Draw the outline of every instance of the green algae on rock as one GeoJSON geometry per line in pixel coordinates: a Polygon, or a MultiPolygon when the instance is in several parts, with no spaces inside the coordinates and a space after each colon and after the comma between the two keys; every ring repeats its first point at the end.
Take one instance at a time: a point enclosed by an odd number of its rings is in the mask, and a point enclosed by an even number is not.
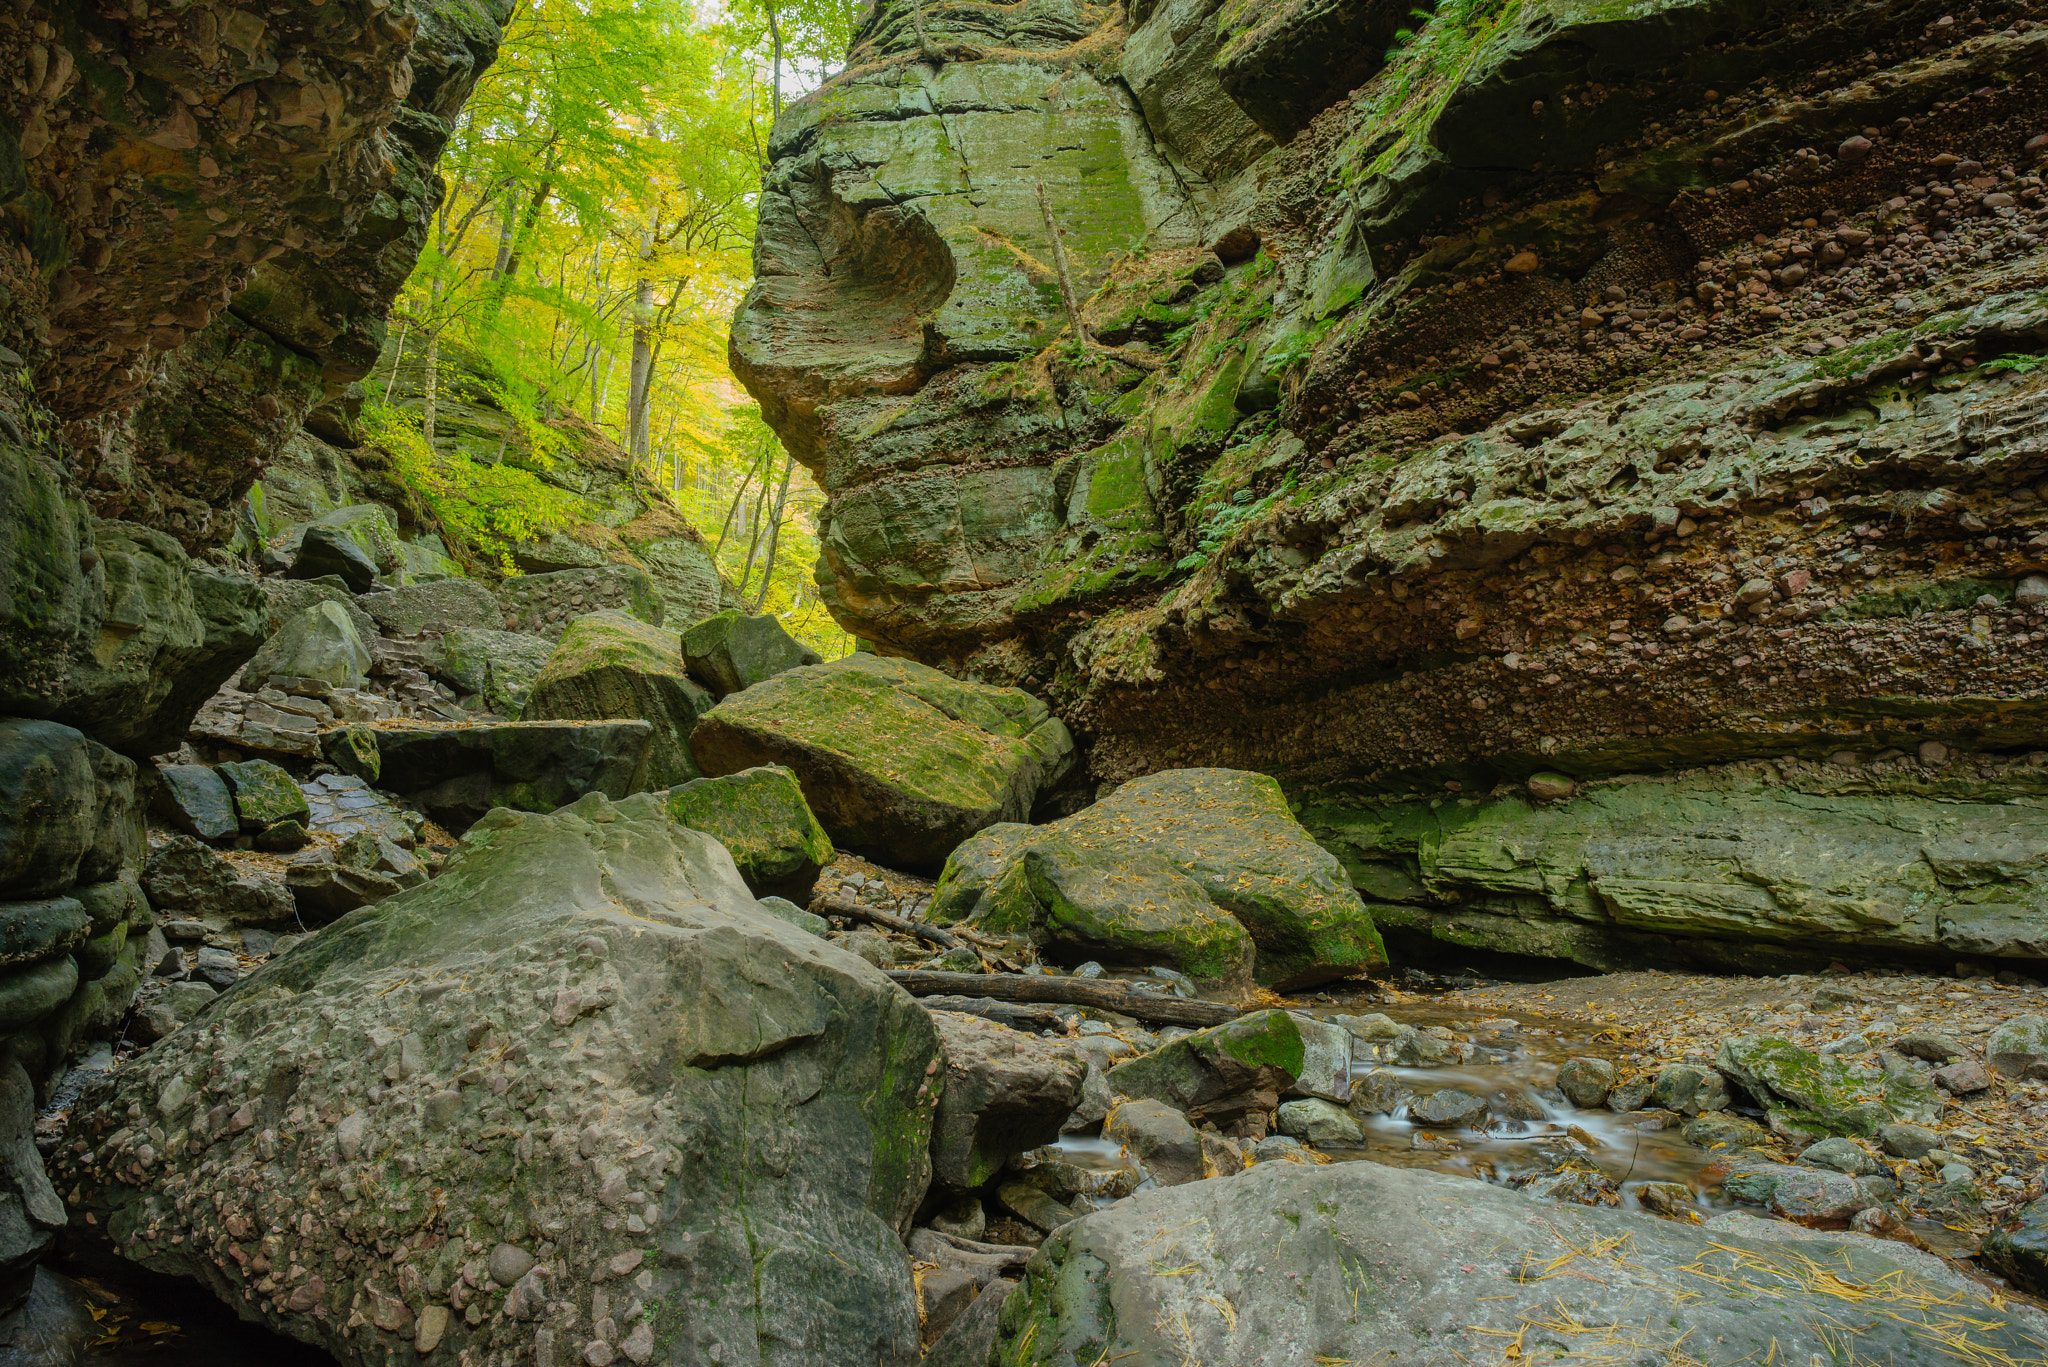
{"type": "Polygon", "coordinates": [[[1122,967],[1164,962],[1198,979],[1238,986],[1248,971],[1261,983],[1290,989],[1363,972],[1386,961],[1371,915],[1345,881],[1343,869],[1294,819],[1277,783],[1264,775],[1219,769],[1178,769],[1131,781],[1079,813],[1039,828],[993,827],[965,843],[949,860],[935,892],[931,916],[942,923],[969,919],[999,933],[1027,933],[1045,950],[1074,963],[1093,957],[1122,967]]]}
{"type": "Polygon", "coordinates": [[[835,843],[904,868],[933,868],[972,833],[998,822],[1023,820],[1038,792],[1058,780],[1072,761],[1073,738],[1042,702],[1021,690],[963,682],[912,661],[858,654],[828,664],[793,668],[722,700],[701,719],[689,743],[706,774],[722,775],[765,764],[781,764],[796,773],[807,802],[835,843]]]}
{"type": "Polygon", "coordinates": [[[769,764],[713,778],[699,778],[670,789],[664,797],[665,810],[673,821],[716,838],[732,856],[741,875],[757,896],[782,896],[800,905],[807,903],[819,872],[836,857],[830,838],[807,806],[795,775],[783,766],[769,764]]]}
{"type": "Polygon", "coordinates": [[[688,743],[693,728],[713,703],[709,694],[686,674],[680,637],[621,611],[605,610],[574,618],[537,676],[519,715],[524,721],[641,719],[652,726],[652,738],[642,769],[633,776],[632,790],[667,787],[700,776],[688,743]]]}
{"type": "MultiPolygon", "coordinates": [[[[1154,1051],[1109,1068],[1108,1080],[1114,1093],[1162,1101],[1183,1112],[1239,1100],[1261,1091],[1276,1096],[1293,1087],[1305,1066],[1305,1044],[1298,1021],[1285,1010],[1266,1010],[1185,1036],[1154,1051]]],[[[1241,1109],[1258,1109],[1247,1101],[1241,1109]]]]}

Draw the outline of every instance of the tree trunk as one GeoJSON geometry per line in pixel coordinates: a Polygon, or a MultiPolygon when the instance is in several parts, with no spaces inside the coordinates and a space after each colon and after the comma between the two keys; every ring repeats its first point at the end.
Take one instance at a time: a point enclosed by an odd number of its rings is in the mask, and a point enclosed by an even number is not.
{"type": "Polygon", "coordinates": [[[780,66],[783,46],[779,28],[778,18],[774,5],[770,3],[764,6],[771,40],[772,64],[772,109],[774,118],[779,118],[782,103],[780,66]]]}
{"type": "Polygon", "coordinates": [[[648,398],[653,368],[654,283],[647,270],[654,248],[654,224],[651,218],[649,224],[641,230],[639,256],[641,271],[635,284],[631,364],[627,419],[629,457],[636,466],[645,461],[648,451],[648,398]]]}
{"type": "Polygon", "coordinates": [[[437,389],[439,346],[440,340],[438,331],[431,331],[428,335],[423,361],[422,400],[422,434],[430,446],[434,439],[437,410],[437,389]]]}
{"type": "Polygon", "coordinates": [[[616,357],[608,352],[600,352],[603,364],[600,380],[593,392],[590,422],[595,426],[601,423],[608,399],[609,388],[616,366],[616,357]]]}
{"type": "Polygon", "coordinates": [[[766,478],[769,467],[764,466],[762,485],[754,500],[750,520],[750,536],[748,552],[736,591],[744,604],[751,573],[760,545],[764,511],[767,504],[766,478]]]}
{"type": "Polygon", "coordinates": [[[404,352],[405,343],[410,321],[409,319],[402,325],[394,353],[391,371],[382,402],[388,407],[391,402],[404,352]]]}
{"type": "Polygon", "coordinates": [[[517,216],[517,184],[508,187],[500,212],[497,250],[491,278],[495,281],[506,277],[514,257],[515,224],[517,216]]]}
{"type": "Polygon", "coordinates": [[[786,456],[784,469],[775,503],[773,518],[769,531],[769,538],[763,568],[763,578],[753,606],[753,611],[757,614],[762,611],[769,591],[779,545],[779,532],[783,523],[790,480],[794,462],[792,457],[786,456]]]}
{"type": "Polygon", "coordinates": [[[761,454],[766,454],[765,449],[748,466],[734,495],[724,520],[713,552],[714,559],[722,548],[746,492],[752,481],[755,470],[760,463],[761,454]]]}

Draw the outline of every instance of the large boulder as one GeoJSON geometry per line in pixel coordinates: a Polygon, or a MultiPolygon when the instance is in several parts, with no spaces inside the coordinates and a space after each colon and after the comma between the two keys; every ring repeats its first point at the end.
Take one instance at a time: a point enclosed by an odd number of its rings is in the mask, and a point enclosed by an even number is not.
{"type": "Polygon", "coordinates": [[[259,831],[281,821],[307,822],[310,817],[310,809],[305,795],[289,772],[266,760],[245,760],[221,764],[216,770],[231,791],[240,827],[246,831],[259,831]]]}
{"type": "Polygon", "coordinates": [[[478,726],[375,728],[382,789],[408,796],[413,806],[456,835],[497,806],[547,813],[595,792],[617,800],[633,791],[632,782],[645,760],[653,728],[643,720],[604,722],[539,722],[478,726]]]}
{"type": "Polygon", "coordinates": [[[535,682],[553,652],[555,642],[547,636],[468,627],[450,630],[442,636],[442,651],[428,671],[465,694],[479,695],[491,712],[507,717],[518,715],[530,696],[535,682]]]}
{"type": "Polygon", "coordinates": [[[791,669],[723,700],[699,721],[690,745],[704,773],[716,776],[763,764],[784,764],[797,774],[809,804],[836,843],[899,867],[931,868],[975,832],[998,822],[1024,820],[1039,789],[1057,780],[1073,760],[1073,738],[1041,701],[1019,690],[963,682],[912,661],[858,654],[827,664],[791,669]]]}
{"type": "Polygon", "coordinates": [[[67,726],[45,721],[0,719],[0,898],[39,897],[58,893],[76,883],[93,883],[111,878],[140,850],[140,816],[134,803],[135,764],[67,726]]]}
{"type": "Polygon", "coordinates": [[[203,919],[223,925],[266,924],[291,919],[295,903],[283,884],[265,871],[228,856],[191,837],[174,834],[153,848],[141,874],[141,885],[154,908],[184,919],[203,919]]]}
{"type": "Polygon", "coordinates": [[[2000,1073],[2017,1078],[2048,1079],[2048,1016],[2030,1013],[2014,1017],[2001,1024],[1986,1041],[1985,1054],[1991,1066],[2000,1073]]]}
{"type": "Polygon", "coordinates": [[[264,636],[263,599],[253,577],[195,565],[178,541],[162,531],[128,522],[89,520],[65,503],[50,470],[37,460],[16,461],[17,452],[0,439],[0,655],[0,714],[45,717],[71,725],[124,754],[141,758],[176,747],[200,707],[247,658],[264,636]]]}
{"type": "Polygon", "coordinates": [[[1058,1140],[1062,1125],[1081,1098],[1086,1062],[1043,1039],[972,1015],[937,1010],[930,1013],[943,1046],[946,1079],[932,1127],[933,1182],[960,1192],[981,1188],[1002,1171],[1007,1158],[1058,1140]]]}
{"type": "Polygon", "coordinates": [[[788,669],[822,663],[822,657],[789,635],[778,619],[770,615],[749,615],[734,609],[717,613],[682,632],[682,645],[689,672],[720,698],[738,692],[788,669]]]}
{"type": "Polygon", "coordinates": [[[172,764],[158,767],[158,782],[152,797],[152,806],[158,815],[182,831],[204,840],[220,840],[234,835],[240,827],[232,795],[223,779],[211,766],[200,764],[172,764]]]}
{"type": "Polygon", "coordinates": [[[1275,780],[1260,774],[1226,769],[1183,769],[1134,780],[1074,816],[1039,827],[997,827],[980,833],[950,858],[933,901],[933,920],[984,922],[991,930],[1026,933],[1060,960],[1141,966],[1163,961],[1193,976],[1226,982],[1240,976],[1255,949],[1258,981],[1288,990],[1355,973],[1386,962],[1371,916],[1349,885],[1340,861],[1317,845],[1294,819],[1275,780]]]}
{"type": "Polygon", "coordinates": [[[747,1362],[769,1367],[916,1362],[919,1324],[902,1238],[925,1190],[940,1044],[924,1010],[867,964],[760,911],[717,842],[668,822],[653,794],[615,803],[595,795],[550,816],[501,811],[471,830],[436,880],[348,916],[243,980],[197,1020],[91,1089],[75,1104],[52,1166],[59,1188],[77,1193],[74,1230],[149,1270],[197,1279],[241,1314],[365,1367],[435,1348],[445,1361],[651,1362],[747,1362]]]}
{"type": "Polygon", "coordinates": [[[1701,1227],[1620,1210],[1559,1203],[1535,1212],[1525,1195],[1460,1177],[1364,1162],[1312,1165],[1261,1163],[1241,1176],[1146,1192],[1068,1225],[1045,1241],[1005,1309],[993,1363],[1028,1364],[1119,1362],[1128,1364],[1369,1362],[1431,1367],[1499,1360],[1504,1345],[1570,1362],[1744,1362],[1927,1362],[1929,1344],[1957,1334],[1984,1360],[2036,1360],[2048,1314],[2001,1299],[1932,1256],[1894,1242],[1793,1230],[1734,1215],[1701,1227]],[[1567,1292],[1541,1271],[1566,1261],[1580,1274],[1567,1292]],[[1873,1285],[1885,1287],[1882,1315],[1855,1312],[1873,1285]]]}
{"type": "Polygon", "coordinates": [[[347,613],[335,602],[319,602],[304,610],[263,643],[241,673],[242,688],[253,692],[279,676],[313,679],[335,688],[361,688],[373,663],[371,651],[347,613]]]}
{"type": "Polygon", "coordinates": [[[502,621],[502,611],[495,596],[482,584],[467,578],[451,578],[403,586],[386,593],[362,594],[358,602],[386,636],[409,637],[425,634],[440,635],[459,628],[496,629],[502,621]]]}
{"type": "Polygon", "coordinates": [[[287,575],[293,579],[311,579],[332,576],[339,578],[352,593],[361,594],[371,587],[380,572],[379,566],[338,527],[314,526],[303,531],[287,575]]]}
{"type": "Polygon", "coordinates": [[[810,809],[795,776],[786,768],[770,764],[714,778],[698,778],[669,790],[665,800],[669,816],[680,824],[713,836],[728,848],[743,878],[758,896],[779,895],[799,903],[808,901],[819,872],[836,857],[831,840],[810,809]]]}
{"type": "Polygon", "coordinates": [[[353,593],[361,594],[379,576],[402,570],[405,562],[403,544],[388,509],[381,504],[367,503],[340,508],[324,513],[302,528],[289,528],[282,539],[296,550],[289,577],[300,579],[318,578],[330,574],[339,576],[353,593]]]}
{"type": "Polygon", "coordinates": [[[686,673],[679,637],[623,612],[608,610],[581,615],[570,624],[537,677],[520,714],[523,721],[641,719],[651,726],[650,744],[641,769],[633,776],[633,789],[666,788],[700,776],[690,748],[690,735],[700,716],[711,709],[713,698],[686,673]]]}

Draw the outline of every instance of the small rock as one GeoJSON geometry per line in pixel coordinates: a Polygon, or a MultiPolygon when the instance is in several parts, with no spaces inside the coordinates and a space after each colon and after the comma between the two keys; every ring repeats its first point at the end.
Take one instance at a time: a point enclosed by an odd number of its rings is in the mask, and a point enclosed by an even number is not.
{"type": "Polygon", "coordinates": [[[1574,1057],[1560,1067],[1556,1079],[1556,1085],[1574,1105],[1582,1109],[1595,1109],[1605,1104],[1614,1087],[1616,1071],[1611,1061],[1590,1057],[1574,1057]]]}
{"type": "Polygon", "coordinates": [[[1526,783],[1526,789],[1532,799],[1542,803],[1562,801],[1570,798],[1576,790],[1575,782],[1568,776],[1552,772],[1541,772],[1531,776],[1526,783]]]}
{"type": "Polygon", "coordinates": [[[235,955],[229,951],[205,945],[198,950],[194,970],[196,976],[214,988],[224,990],[240,980],[241,970],[235,955]]]}
{"type": "Polygon", "coordinates": [[[1885,1153],[1891,1156],[1909,1160],[1922,1158],[1939,1146],[1941,1137],[1934,1130],[1920,1125],[1900,1123],[1882,1126],[1878,1133],[1878,1143],[1885,1153]]]}
{"type": "Polygon", "coordinates": [[[935,1213],[930,1222],[931,1227],[941,1233],[979,1242],[987,1231],[986,1213],[980,1200],[970,1195],[962,1197],[935,1213]]]}
{"type": "Polygon", "coordinates": [[[1666,1218],[1691,1219],[1697,1207],[1696,1195],[1691,1187],[1683,1183],[1664,1181],[1643,1182],[1636,1190],[1636,1196],[1644,1208],[1666,1218]]]}
{"type": "Polygon", "coordinates": [[[1852,1176],[1862,1176],[1886,1172],[1884,1165],[1852,1140],[1842,1137],[1832,1137],[1820,1141],[1801,1152],[1796,1160],[1797,1164],[1822,1168],[1852,1176]]]}
{"type": "Polygon", "coordinates": [[[2007,1278],[2016,1288],[2038,1297],[2048,1297],[2048,1196],[2044,1196],[2010,1215],[1983,1240],[1979,1256],[1981,1261],[2007,1278]]]}
{"type": "Polygon", "coordinates": [[[1917,755],[1920,763],[1929,766],[1938,766],[1946,762],[1950,753],[1948,747],[1939,741],[1929,741],[1921,742],[1917,749],[1917,755]]]}
{"type": "Polygon", "coordinates": [[[1201,1179],[1205,1175],[1199,1134],[1181,1113],[1156,1100],[1132,1100],[1115,1108],[1106,1119],[1103,1136],[1122,1145],[1150,1171],[1159,1186],[1170,1186],[1201,1179]]]}
{"type": "Polygon", "coordinates": [[[1361,1147],[1365,1141],[1361,1129],[1344,1108],[1322,1098],[1308,1098],[1286,1102],[1278,1108],[1277,1124],[1282,1133],[1296,1137],[1314,1146],[1361,1147]]]}
{"type": "Polygon", "coordinates": [[[1488,1104],[1485,1098],[1459,1088],[1444,1088],[1417,1098],[1409,1104],[1410,1116],[1417,1121],[1432,1126],[1451,1128],[1478,1128],[1484,1124],[1488,1114],[1488,1104]]]}
{"type": "Polygon", "coordinates": [[[1899,1054],[1939,1064],[1947,1063],[1963,1055],[1964,1049],[1948,1037],[1929,1033],[1915,1033],[1899,1037],[1892,1046],[1899,1054]]]}
{"type": "Polygon", "coordinates": [[[1986,1042],[1985,1055],[1993,1069],[2007,1076],[2031,1079],[2048,1079],[2048,1016],[2029,1014],[2012,1018],[1996,1029],[1986,1042]]]}
{"type": "Polygon", "coordinates": [[[1931,1076],[1934,1083],[1943,1090],[1958,1096],[1969,1095],[1989,1089],[1993,1080],[1982,1063],[1972,1059],[1963,1059],[1933,1071],[1931,1076]]]}

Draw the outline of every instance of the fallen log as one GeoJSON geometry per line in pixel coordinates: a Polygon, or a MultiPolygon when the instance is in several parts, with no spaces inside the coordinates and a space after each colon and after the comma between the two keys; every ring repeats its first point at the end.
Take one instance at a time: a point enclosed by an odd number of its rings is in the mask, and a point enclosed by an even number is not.
{"type": "Polygon", "coordinates": [[[954,933],[927,923],[913,920],[861,904],[851,899],[837,896],[827,896],[816,901],[813,908],[818,914],[865,920],[897,932],[907,934],[948,949],[962,946],[966,943],[954,933]]]}
{"type": "Polygon", "coordinates": [[[1236,1018],[1244,1012],[1223,1004],[1141,993],[1121,982],[1107,979],[1082,979],[1048,975],[952,973],[926,970],[895,970],[888,975],[916,997],[951,995],[990,997],[1002,1001],[1063,1004],[1107,1010],[1151,1022],[1197,1027],[1218,1025],[1236,1018]]]}
{"type": "Polygon", "coordinates": [[[1032,1032],[1050,1031],[1059,1034],[1067,1033],[1066,1020],[1051,1010],[1035,1009],[1031,1006],[997,1001],[986,996],[973,997],[943,995],[919,998],[927,1010],[941,1010],[978,1016],[1015,1029],[1032,1032]]]}
{"type": "Polygon", "coordinates": [[[1020,965],[993,952],[1001,946],[984,937],[967,932],[958,933],[873,908],[844,897],[828,896],[817,900],[814,906],[817,913],[867,921],[936,944],[943,948],[966,947],[975,949],[986,965],[990,963],[1007,972],[1020,972],[1020,965]]]}

